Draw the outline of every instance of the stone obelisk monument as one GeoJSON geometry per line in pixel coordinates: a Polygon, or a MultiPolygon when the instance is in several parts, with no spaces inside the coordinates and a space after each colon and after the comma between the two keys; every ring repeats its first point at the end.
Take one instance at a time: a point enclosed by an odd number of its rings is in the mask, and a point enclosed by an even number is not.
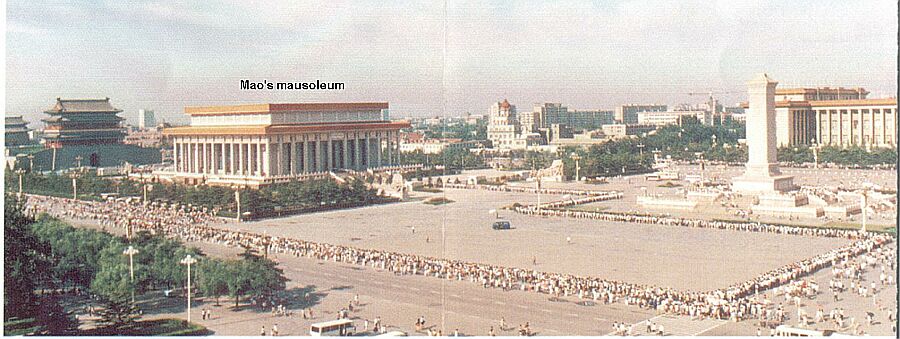
{"type": "Polygon", "coordinates": [[[794,188],[792,176],[783,175],[779,170],[777,160],[775,114],[775,90],[777,83],[769,78],[766,74],[759,74],[748,82],[749,110],[746,117],[746,141],[749,148],[749,155],[744,174],[733,179],[733,188],[735,192],[758,193],[770,193],[790,191],[794,188]]]}

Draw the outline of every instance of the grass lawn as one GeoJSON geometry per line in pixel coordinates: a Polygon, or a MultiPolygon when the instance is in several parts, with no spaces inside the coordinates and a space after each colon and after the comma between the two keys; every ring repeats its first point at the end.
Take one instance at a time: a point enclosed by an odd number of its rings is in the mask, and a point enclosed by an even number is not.
{"type": "Polygon", "coordinates": [[[443,191],[441,189],[429,187],[418,187],[418,186],[413,188],[413,191],[421,192],[436,193],[442,193],[443,191]]]}
{"type": "MultiPolygon", "coordinates": [[[[775,224],[800,227],[813,228],[840,229],[860,229],[860,222],[850,222],[830,221],[821,226],[797,223],[793,222],[780,222],[773,222],[770,224],[775,224]]],[[[867,226],[868,231],[881,232],[896,232],[895,225],[891,224],[873,224],[869,223],[867,226]]],[[[714,218],[713,220],[732,222],[747,222],[747,220],[728,219],[714,218]]],[[[768,223],[767,221],[762,223],[768,223]]]]}
{"type": "Polygon", "coordinates": [[[195,323],[189,323],[180,319],[161,319],[157,320],[138,321],[132,326],[116,330],[111,328],[98,328],[81,332],[80,335],[97,336],[108,336],[112,335],[125,336],[196,336],[209,335],[210,333],[206,328],[195,323]]]}
{"type": "Polygon", "coordinates": [[[42,326],[38,324],[34,318],[29,318],[23,319],[13,318],[3,323],[4,327],[3,332],[4,336],[20,336],[25,335],[32,334],[40,330],[42,326]]]}
{"type": "Polygon", "coordinates": [[[441,205],[451,203],[455,201],[442,197],[431,197],[433,198],[429,198],[424,201],[425,204],[434,205],[441,205]]]}
{"type": "MultiPolygon", "coordinates": [[[[845,229],[858,229],[862,226],[860,222],[830,221],[825,223],[824,227],[830,228],[845,229]]],[[[892,224],[879,224],[867,223],[867,230],[871,231],[882,232],[895,232],[896,225],[892,224]]]]}

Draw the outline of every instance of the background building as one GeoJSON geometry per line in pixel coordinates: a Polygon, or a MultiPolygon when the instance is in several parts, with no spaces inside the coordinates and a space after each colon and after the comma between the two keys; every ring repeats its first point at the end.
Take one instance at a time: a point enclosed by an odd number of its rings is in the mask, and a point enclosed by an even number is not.
{"type": "Polygon", "coordinates": [[[493,148],[504,149],[524,149],[527,145],[526,139],[522,137],[522,130],[517,119],[516,108],[505,99],[501,102],[497,102],[492,105],[489,112],[489,123],[487,127],[487,137],[491,142],[493,148]]]}
{"type": "Polygon", "coordinates": [[[649,104],[651,105],[643,104],[628,104],[616,107],[614,115],[616,122],[626,124],[638,124],[638,113],[643,112],[665,112],[669,108],[665,105],[649,104]]]}
{"type": "Polygon", "coordinates": [[[638,125],[649,125],[660,126],[676,124],[680,124],[685,117],[692,117],[698,119],[703,124],[708,125],[712,125],[713,121],[713,116],[711,112],[706,110],[693,110],[689,111],[642,112],[638,113],[638,125]]]}
{"type": "Polygon", "coordinates": [[[588,130],[597,129],[604,125],[615,124],[614,111],[610,110],[570,110],[568,116],[568,121],[564,120],[559,123],[568,125],[575,130],[588,130]]]}
{"type": "Polygon", "coordinates": [[[609,125],[603,125],[602,130],[603,134],[611,138],[622,138],[628,136],[636,136],[656,130],[657,126],[655,125],[641,125],[635,124],[631,125],[619,124],[611,124],[609,125]]]}
{"type": "Polygon", "coordinates": [[[445,138],[427,139],[423,138],[415,141],[411,141],[401,140],[400,147],[400,151],[406,153],[417,152],[421,152],[424,154],[437,154],[443,152],[441,151],[456,149],[468,149],[477,147],[481,142],[475,141],[466,141],[456,138],[445,138]]]}
{"type": "Polygon", "coordinates": [[[25,145],[33,143],[28,133],[31,131],[27,126],[28,122],[24,121],[21,115],[7,115],[5,118],[5,147],[11,147],[25,145]]]}
{"type": "Polygon", "coordinates": [[[546,129],[555,124],[564,125],[576,131],[590,130],[600,128],[602,125],[615,123],[614,112],[610,110],[570,110],[565,106],[560,103],[535,103],[531,118],[522,120],[523,131],[529,126],[533,126],[532,131],[536,131],[540,129],[546,129]]]}
{"type": "Polygon", "coordinates": [[[160,147],[163,141],[162,133],[161,129],[154,126],[149,128],[137,128],[131,127],[126,129],[126,134],[124,138],[123,143],[127,145],[136,145],[142,147],[160,147]]]}
{"type": "Polygon", "coordinates": [[[862,88],[845,88],[841,87],[837,88],[821,87],[819,88],[785,88],[776,90],[776,101],[816,101],[849,100],[859,100],[866,99],[869,92],[862,88]]]}
{"type": "Polygon", "coordinates": [[[101,99],[63,99],[57,98],[56,104],[45,112],[49,117],[42,120],[46,125],[43,136],[45,148],[60,148],[64,146],[110,144],[121,144],[124,136],[124,130],[120,125],[122,118],[116,115],[122,111],[111,106],[109,98],[101,99]]]}
{"type": "Polygon", "coordinates": [[[161,158],[159,149],[149,148],[123,144],[124,129],[121,125],[122,118],[117,115],[122,111],[112,106],[109,98],[99,99],[57,99],[55,105],[44,112],[50,117],[43,119],[47,127],[42,131],[42,141],[45,149],[32,154],[35,169],[44,171],[49,170],[54,171],[69,168],[74,166],[103,167],[119,166],[127,162],[134,165],[142,165],[159,163],[161,158]]]}
{"type": "Polygon", "coordinates": [[[846,147],[853,146],[860,146],[868,148],[877,147],[897,147],[897,101],[895,97],[887,99],[838,100],[828,101],[809,101],[808,106],[797,110],[792,116],[793,120],[789,119],[787,126],[780,126],[779,131],[787,130],[794,132],[788,136],[789,140],[795,135],[802,137],[792,139],[797,144],[812,144],[813,140],[807,138],[812,133],[817,144],[846,147]],[[812,110],[811,122],[807,121],[810,117],[807,110],[812,110]]]}
{"type": "Polygon", "coordinates": [[[397,164],[399,160],[399,129],[411,127],[407,121],[389,121],[388,103],[295,103],[197,107],[186,107],[184,112],[192,117],[190,126],[163,129],[163,135],[172,139],[174,166],[170,173],[157,173],[176,181],[198,184],[259,186],[276,182],[304,178],[311,174],[342,170],[363,170],[397,164]]]}
{"type": "Polygon", "coordinates": [[[140,129],[155,128],[157,124],[153,110],[140,109],[138,113],[138,126],[140,129]]]}
{"type": "Polygon", "coordinates": [[[794,88],[776,89],[776,130],[777,146],[782,147],[817,144],[844,147],[856,146],[869,148],[888,147],[896,147],[897,141],[897,102],[896,98],[876,99],[867,99],[869,92],[862,88],[794,88]]]}

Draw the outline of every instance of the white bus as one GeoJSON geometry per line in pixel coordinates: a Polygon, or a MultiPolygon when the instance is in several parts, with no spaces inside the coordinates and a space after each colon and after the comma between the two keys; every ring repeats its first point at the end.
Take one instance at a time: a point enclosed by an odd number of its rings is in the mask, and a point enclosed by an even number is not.
{"type": "Polygon", "coordinates": [[[310,336],[348,336],[352,335],[355,328],[351,319],[340,319],[339,320],[335,320],[312,324],[310,327],[310,336]]]}

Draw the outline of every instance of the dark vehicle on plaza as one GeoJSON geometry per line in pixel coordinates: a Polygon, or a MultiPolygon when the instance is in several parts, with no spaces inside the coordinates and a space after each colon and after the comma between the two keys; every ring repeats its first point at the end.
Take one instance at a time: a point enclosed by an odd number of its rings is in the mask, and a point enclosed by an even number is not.
{"type": "Polygon", "coordinates": [[[511,228],[511,225],[509,221],[502,220],[500,221],[495,221],[491,227],[495,230],[507,230],[511,228]]]}

